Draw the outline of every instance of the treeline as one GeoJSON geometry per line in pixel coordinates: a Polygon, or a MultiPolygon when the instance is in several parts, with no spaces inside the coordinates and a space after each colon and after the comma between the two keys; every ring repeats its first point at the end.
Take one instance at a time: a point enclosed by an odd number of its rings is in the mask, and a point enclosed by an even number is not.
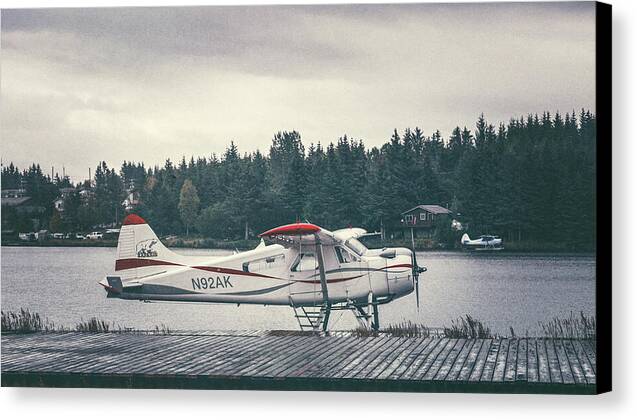
{"type": "MultiPolygon", "coordinates": [[[[498,234],[508,240],[562,243],[569,249],[594,249],[596,192],[595,177],[596,121],[592,112],[583,110],[580,114],[530,115],[495,127],[480,116],[474,130],[455,128],[447,140],[437,131],[427,136],[418,128],[395,131],[384,145],[367,149],[362,141],[344,136],[334,143],[304,145],[298,132],[280,132],[275,135],[266,156],[258,151],[241,154],[233,142],[221,156],[182,159],[177,165],[168,159],[163,167],[146,168],[143,163],[124,162],[119,173],[100,163],[91,186],[95,193],[84,205],[74,193],[69,196],[64,215],[68,230],[121,220],[125,214],[121,204],[130,186],[139,193],[140,204],[135,211],[147,219],[160,234],[182,234],[188,229],[206,236],[223,239],[250,237],[276,225],[305,220],[333,229],[352,225],[378,230],[381,226],[390,232],[399,229],[401,212],[420,204],[440,204],[451,209],[472,233],[498,234]],[[76,214],[67,214],[67,209],[77,209],[76,214]],[[82,214],[82,207],[92,209],[82,214]]],[[[3,188],[22,183],[33,196],[65,182],[42,175],[37,165],[22,172],[11,166],[2,170],[3,188]]]]}

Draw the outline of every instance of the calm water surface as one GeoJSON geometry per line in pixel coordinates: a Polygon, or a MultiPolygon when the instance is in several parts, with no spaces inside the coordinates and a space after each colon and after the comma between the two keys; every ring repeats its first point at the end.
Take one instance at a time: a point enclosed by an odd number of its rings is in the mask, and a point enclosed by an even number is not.
{"type": "MultiPolygon", "coordinates": [[[[593,256],[559,256],[524,254],[481,255],[445,252],[418,253],[418,262],[428,268],[420,283],[421,307],[417,312],[414,294],[380,307],[381,325],[409,320],[434,327],[449,325],[451,320],[466,314],[473,315],[498,332],[506,333],[511,325],[519,335],[538,331],[538,322],[550,320],[553,316],[568,316],[571,311],[593,314],[595,306],[595,260],[593,256]]],[[[222,329],[299,329],[291,308],[244,305],[153,303],[107,299],[104,290],[97,283],[114,269],[115,248],[1,247],[1,301],[3,310],[14,310],[24,307],[44,315],[58,325],[72,326],[77,322],[94,316],[126,327],[149,328],[162,324],[181,330],[222,329]]],[[[350,311],[338,311],[332,315],[331,329],[352,329],[357,325],[350,311]]],[[[232,251],[212,250],[176,249],[178,253],[190,255],[226,255],[232,251]]]]}

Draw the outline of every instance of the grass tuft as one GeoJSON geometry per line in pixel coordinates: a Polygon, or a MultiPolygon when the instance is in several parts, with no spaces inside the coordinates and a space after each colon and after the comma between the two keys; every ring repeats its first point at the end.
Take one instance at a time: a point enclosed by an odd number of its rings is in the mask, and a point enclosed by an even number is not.
{"type": "Polygon", "coordinates": [[[162,323],[161,325],[155,325],[154,329],[151,332],[156,335],[167,335],[173,332],[169,327],[162,323]]]}
{"type": "Polygon", "coordinates": [[[490,329],[487,327],[480,321],[467,314],[465,316],[452,321],[451,327],[443,327],[443,335],[448,338],[492,338],[493,336],[490,329]]]}
{"type": "Polygon", "coordinates": [[[390,324],[389,326],[378,331],[371,330],[364,327],[360,326],[353,330],[353,335],[360,337],[373,337],[377,336],[381,333],[390,335],[394,337],[429,337],[431,334],[431,330],[423,324],[418,324],[411,321],[403,321],[396,324],[390,324]]]}
{"type": "Polygon", "coordinates": [[[80,332],[102,333],[111,331],[111,325],[107,322],[93,317],[87,321],[81,320],[75,327],[75,331],[80,332]]]}
{"type": "Polygon", "coordinates": [[[539,326],[544,336],[551,338],[574,339],[596,339],[596,319],[594,315],[586,316],[582,310],[578,316],[571,311],[569,318],[560,318],[556,317],[545,323],[539,321],[539,326]]]}
{"type": "Polygon", "coordinates": [[[411,321],[404,321],[397,324],[390,324],[387,328],[383,329],[383,331],[393,336],[398,337],[429,337],[431,334],[430,328],[422,324],[418,324],[411,321]]]}
{"type": "Polygon", "coordinates": [[[19,312],[7,311],[9,312],[1,311],[1,332],[5,333],[9,332],[21,334],[33,333],[43,331],[51,331],[55,329],[54,324],[42,319],[38,313],[32,313],[27,309],[21,308],[19,312]]]}

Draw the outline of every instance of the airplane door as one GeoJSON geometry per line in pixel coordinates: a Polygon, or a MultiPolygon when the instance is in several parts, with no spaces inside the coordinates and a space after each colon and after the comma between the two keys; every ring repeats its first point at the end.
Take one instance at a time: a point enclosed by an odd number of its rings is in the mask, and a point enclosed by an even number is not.
{"type": "Polygon", "coordinates": [[[290,290],[290,297],[295,305],[312,305],[319,306],[322,302],[322,296],[320,278],[320,274],[316,252],[315,245],[299,247],[299,251],[289,268],[290,290]]]}

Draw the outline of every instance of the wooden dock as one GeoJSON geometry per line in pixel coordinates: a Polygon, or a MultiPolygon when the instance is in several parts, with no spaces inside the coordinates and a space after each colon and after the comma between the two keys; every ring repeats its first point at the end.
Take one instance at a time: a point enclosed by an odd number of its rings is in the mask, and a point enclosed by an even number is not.
{"type": "Polygon", "coordinates": [[[596,392],[596,349],[594,341],[530,338],[452,339],[439,337],[405,338],[383,334],[373,337],[359,337],[343,331],[319,336],[290,332],[246,331],[156,334],[132,333],[41,333],[21,335],[3,334],[1,358],[2,386],[114,387],[150,388],[330,390],[436,392],[568,393],[591,394],[596,392]]]}

